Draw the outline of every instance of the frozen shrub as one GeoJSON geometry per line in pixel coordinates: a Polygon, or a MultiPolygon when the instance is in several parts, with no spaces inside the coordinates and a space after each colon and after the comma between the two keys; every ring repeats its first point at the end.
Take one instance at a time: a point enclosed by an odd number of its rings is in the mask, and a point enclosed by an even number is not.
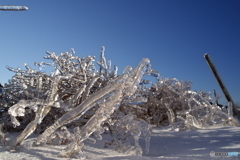
{"type": "MultiPolygon", "coordinates": [[[[165,126],[170,125],[173,130],[181,130],[203,128],[215,125],[239,125],[238,121],[232,116],[232,104],[230,103],[227,111],[223,111],[218,107],[217,96],[213,99],[210,93],[198,92],[191,91],[191,81],[180,81],[175,78],[171,79],[160,77],[158,72],[151,69],[150,59],[143,58],[135,69],[130,66],[126,67],[121,75],[117,75],[118,67],[111,68],[111,61],[107,61],[104,55],[105,47],[101,48],[100,60],[96,63],[99,67],[99,71],[95,68],[95,56],[88,56],[81,58],[74,55],[74,50],[72,49],[68,52],[64,52],[59,55],[48,51],[44,58],[51,60],[54,63],[39,62],[41,63],[33,63],[41,69],[36,71],[25,63],[26,70],[17,69],[6,67],[11,71],[16,73],[9,82],[1,87],[0,104],[1,113],[0,122],[2,123],[4,132],[23,131],[20,135],[11,141],[8,146],[9,151],[14,149],[24,141],[28,136],[34,132],[41,133],[33,144],[35,146],[43,144],[62,144],[68,146],[58,155],[61,157],[69,157],[73,155],[78,158],[83,159],[85,156],[82,150],[85,140],[95,144],[97,139],[102,139],[101,135],[105,130],[105,125],[107,125],[113,137],[111,144],[114,144],[116,149],[121,152],[141,156],[143,151],[139,144],[139,138],[145,138],[145,152],[148,153],[150,144],[151,130],[151,126],[165,126]],[[45,65],[53,66],[53,71],[48,75],[41,70],[45,65]],[[150,75],[156,77],[156,82],[151,82],[142,78],[145,75],[150,75]],[[127,140],[131,136],[134,140],[134,144],[129,144],[127,140]],[[74,128],[74,133],[69,132],[69,127],[74,128]]],[[[0,132],[2,143],[5,144],[5,136],[3,132],[0,132]]]]}

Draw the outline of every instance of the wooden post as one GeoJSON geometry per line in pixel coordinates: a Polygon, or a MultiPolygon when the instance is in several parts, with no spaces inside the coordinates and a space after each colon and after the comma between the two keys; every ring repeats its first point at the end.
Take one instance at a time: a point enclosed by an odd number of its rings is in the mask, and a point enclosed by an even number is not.
{"type": "Polygon", "coordinates": [[[233,109],[233,113],[234,115],[238,115],[239,116],[240,114],[236,108],[235,109],[234,103],[227,89],[223,83],[213,63],[210,58],[210,56],[206,53],[204,56],[204,57],[206,60],[208,64],[216,79],[226,98],[228,102],[232,102],[233,109]]]}

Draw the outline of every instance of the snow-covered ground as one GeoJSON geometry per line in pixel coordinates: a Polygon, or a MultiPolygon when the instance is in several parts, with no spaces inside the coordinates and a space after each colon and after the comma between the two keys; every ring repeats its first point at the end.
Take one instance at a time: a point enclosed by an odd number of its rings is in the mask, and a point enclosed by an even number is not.
{"type": "MultiPolygon", "coordinates": [[[[98,141],[94,144],[86,142],[83,151],[87,155],[87,159],[96,160],[102,159],[105,160],[125,160],[129,159],[140,160],[171,159],[179,159],[183,160],[187,159],[191,160],[198,159],[240,159],[240,155],[236,156],[219,156],[211,157],[210,154],[211,151],[218,152],[240,152],[240,127],[216,127],[207,129],[203,129],[184,131],[179,132],[171,130],[168,126],[165,128],[153,128],[153,133],[152,133],[150,150],[148,156],[144,153],[142,157],[132,156],[116,152],[112,147],[107,148],[104,147],[106,140],[111,140],[110,134],[102,134],[103,140],[98,141]]],[[[58,158],[57,156],[60,151],[66,147],[65,145],[59,146],[51,145],[47,145],[35,147],[29,147],[29,145],[34,139],[38,135],[31,135],[22,145],[18,147],[16,151],[6,151],[6,146],[0,146],[0,160],[52,160],[77,159],[75,158],[58,158]]],[[[13,134],[7,134],[8,141],[12,138],[17,136],[19,133],[13,134]]],[[[139,144],[144,148],[144,142],[142,139],[139,144]]]]}

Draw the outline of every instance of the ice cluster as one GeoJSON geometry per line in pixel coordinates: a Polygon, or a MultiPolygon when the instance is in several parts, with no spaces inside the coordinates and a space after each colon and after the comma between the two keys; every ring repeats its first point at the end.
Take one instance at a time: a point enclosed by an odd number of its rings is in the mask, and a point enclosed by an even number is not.
{"type": "Polygon", "coordinates": [[[3,86],[0,99],[0,120],[1,124],[0,137],[4,146],[6,143],[4,132],[17,132],[22,131],[22,133],[8,144],[8,150],[13,150],[23,142],[27,137],[33,133],[41,133],[32,145],[37,146],[43,144],[48,144],[67,145],[66,148],[59,153],[59,157],[68,157],[73,156],[83,159],[85,156],[81,149],[84,145],[85,140],[94,144],[97,139],[102,139],[101,134],[107,131],[111,133],[113,140],[109,145],[114,145],[117,151],[129,154],[141,156],[144,152],[148,155],[150,144],[151,130],[152,126],[164,126],[169,125],[175,130],[181,130],[203,128],[215,125],[239,125],[238,121],[232,116],[232,104],[229,102],[228,110],[224,111],[217,105],[217,96],[211,98],[211,94],[202,92],[198,93],[191,91],[191,82],[160,77],[159,73],[151,68],[150,60],[146,58],[142,59],[135,69],[130,66],[126,66],[122,74],[118,74],[118,66],[111,67],[111,61],[107,61],[105,55],[105,49],[103,46],[100,53],[100,60],[96,62],[99,69],[96,68],[94,56],[88,56],[81,58],[74,55],[75,51],[72,49],[68,52],[64,52],[58,55],[53,52],[46,51],[48,55],[43,57],[52,61],[52,63],[43,62],[37,63],[33,63],[40,69],[36,70],[25,64],[26,70],[16,69],[7,66],[7,69],[15,73],[11,80],[3,86]],[[40,70],[46,65],[54,67],[54,69],[49,75],[40,70]],[[144,75],[149,75],[156,78],[156,82],[151,82],[143,78],[144,75]],[[143,150],[139,143],[139,138],[145,139],[145,149],[143,150]],[[130,144],[127,140],[131,136],[134,140],[134,144],[130,144]],[[69,129],[73,129],[72,133],[69,129]]]}

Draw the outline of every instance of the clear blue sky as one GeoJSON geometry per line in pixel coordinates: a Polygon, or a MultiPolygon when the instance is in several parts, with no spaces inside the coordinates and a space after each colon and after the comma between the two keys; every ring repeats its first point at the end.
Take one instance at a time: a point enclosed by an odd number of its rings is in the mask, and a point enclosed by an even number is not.
{"type": "MultiPolygon", "coordinates": [[[[152,68],[160,72],[161,76],[183,80],[190,80],[194,83],[192,89],[199,91],[202,89],[207,92],[216,89],[219,94],[223,95],[203,56],[206,52],[209,54],[235,102],[240,102],[240,75],[239,71],[240,67],[240,0],[70,0],[40,0],[36,1],[24,0],[1,0],[0,5],[24,5],[30,8],[28,11],[0,11],[0,51],[1,55],[0,62],[0,81],[3,85],[14,75],[4,67],[7,65],[14,68],[18,67],[23,68],[25,62],[34,68],[33,63],[44,61],[45,51],[48,50],[57,54],[74,48],[77,56],[81,57],[89,55],[95,55],[97,60],[99,59],[99,52],[102,45],[106,46],[106,58],[112,60],[113,65],[118,65],[121,72],[126,65],[136,66],[141,59],[146,57],[151,60],[152,68]]],[[[225,102],[224,96],[221,102],[225,102]]]]}

